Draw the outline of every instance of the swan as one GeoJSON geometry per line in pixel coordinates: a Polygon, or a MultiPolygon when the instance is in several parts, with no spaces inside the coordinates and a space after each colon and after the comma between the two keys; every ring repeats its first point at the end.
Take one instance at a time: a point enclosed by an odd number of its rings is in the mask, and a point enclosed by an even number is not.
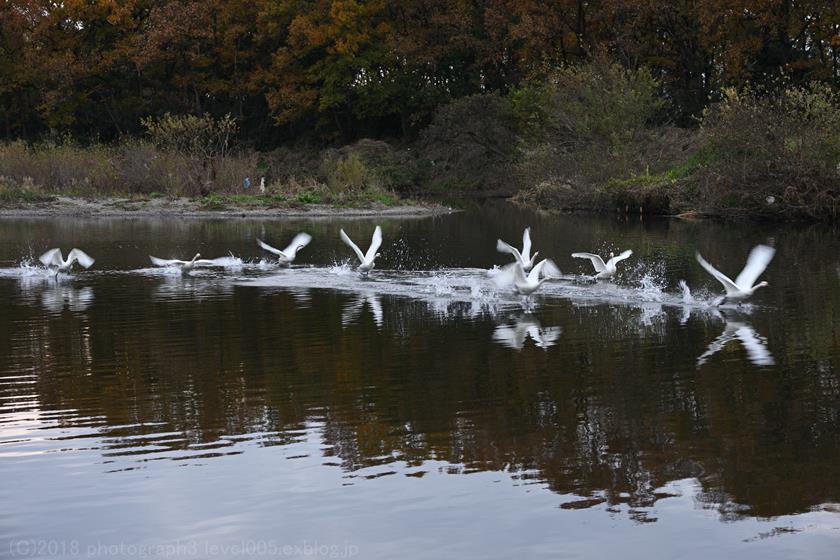
{"type": "Polygon", "coordinates": [[[62,253],[59,248],[52,248],[39,257],[40,262],[49,268],[54,270],[56,275],[60,272],[68,272],[76,261],[85,268],[90,268],[96,261],[80,249],[74,248],[69,252],[66,260],[63,259],[62,253]]]}
{"type": "Polygon", "coordinates": [[[539,252],[530,255],[532,245],[530,235],[530,226],[523,231],[523,248],[521,252],[511,245],[497,238],[497,251],[513,255],[517,262],[521,264],[525,272],[529,272],[533,268],[535,260],[539,252]]]}
{"type": "Polygon", "coordinates": [[[154,266],[163,267],[173,267],[178,268],[184,273],[188,272],[194,268],[202,266],[217,266],[217,263],[212,260],[204,259],[200,259],[200,253],[196,253],[192,260],[188,261],[173,259],[161,259],[150,255],[150,260],[154,266]]]}
{"type": "Polygon", "coordinates": [[[590,259],[596,271],[594,279],[608,279],[615,275],[617,271],[616,264],[619,262],[628,258],[633,254],[633,250],[627,250],[617,255],[611,252],[609,260],[605,263],[599,255],[591,253],[583,252],[573,253],[571,256],[575,258],[585,258],[590,259]]]}
{"type": "Polygon", "coordinates": [[[528,297],[533,293],[547,280],[552,277],[556,277],[560,276],[561,272],[554,262],[549,259],[544,259],[535,265],[526,276],[523,265],[518,261],[505,266],[493,278],[497,285],[501,287],[508,287],[512,284],[517,292],[528,297]]]}
{"type": "Polygon", "coordinates": [[[382,244],[382,233],[381,228],[378,224],[374,231],[369,249],[365,255],[359,248],[347,235],[342,228],[340,231],[340,236],[343,242],[353,249],[357,256],[360,262],[358,269],[362,274],[367,274],[375,267],[375,259],[381,255],[376,252],[382,244]]]}
{"type": "Polygon", "coordinates": [[[769,285],[765,280],[755,285],[754,283],[767,267],[773,258],[776,250],[766,245],[756,245],[749,254],[745,267],[734,281],[719,271],[706,261],[698,251],[695,256],[698,262],[703,268],[723,285],[726,291],[726,295],[718,299],[714,304],[719,305],[729,300],[742,301],[748,298],[759,288],[769,285]]]}
{"type": "Polygon", "coordinates": [[[263,249],[278,256],[278,261],[281,266],[290,266],[295,259],[298,251],[310,243],[312,237],[308,234],[302,232],[297,234],[289,245],[282,251],[271,246],[259,239],[256,240],[258,245],[263,249]]]}

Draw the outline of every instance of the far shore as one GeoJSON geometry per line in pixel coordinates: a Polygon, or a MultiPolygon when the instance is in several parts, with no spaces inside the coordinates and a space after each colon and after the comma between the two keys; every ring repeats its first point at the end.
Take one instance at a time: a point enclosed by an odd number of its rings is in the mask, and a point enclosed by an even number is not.
{"type": "Polygon", "coordinates": [[[111,197],[92,199],[77,197],[55,196],[49,200],[33,202],[0,203],[0,219],[10,217],[77,217],[81,218],[104,217],[166,217],[189,218],[318,218],[341,217],[422,217],[448,214],[458,210],[440,204],[411,202],[403,204],[388,205],[376,203],[361,207],[343,207],[324,204],[309,204],[287,207],[256,206],[226,202],[223,208],[209,209],[203,207],[201,200],[185,198],[143,198],[111,197]]]}

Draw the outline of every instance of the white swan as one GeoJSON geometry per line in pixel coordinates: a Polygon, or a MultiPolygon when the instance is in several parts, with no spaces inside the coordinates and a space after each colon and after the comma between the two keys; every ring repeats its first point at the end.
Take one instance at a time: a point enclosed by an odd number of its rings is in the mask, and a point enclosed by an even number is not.
{"type": "Polygon", "coordinates": [[[628,258],[633,254],[633,250],[627,250],[617,255],[611,252],[609,260],[605,263],[599,255],[591,253],[583,252],[573,253],[571,256],[575,258],[585,258],[591,260],[596,272],[594,279],[605,279],[613,277],[617,271],[616,264],[619,262],[628,258]]]}
{"type": "Polygon", "coordinates": [[[286,249],[282,251],[271,246],[259,239],[256,240],[258,245],[263,249],[277,255],[280,266],[290,266],[295,259],[298,251],[310,243],[312,238],[308,233],[301,232],[296,235],[286,249]]]}
{"type": "Polygon", "coordinates": [[[726,291],[726,295],[715,302],[718,306],[728,300],[741,301],[747,299],[759,288],[769,285],[765,280],[755,285],[754,283],[767,267],[773,258],[776,250],[766,245],[758,245],[752,249],[748,257],[745,267],[734,281],[716,269],[704,259],[698,251],[695,256],[699,264],[723,285],[726,291]]]}
{"type": "Polygon", "coordinates": [[[43,254],[39,258],[40,262],[49,268],[54,270],[56,275],[60,272],[66,272],[70,270],[76,261],[85,268],[90,268],[96,261],[80,249],[74,248],[69,252],[66,260],[63,259],[62,253],[59,248],[53,248],[43,254]]]}
{"type": "Polygon", "coordinates": [[[369,249],[365,255],[341,228],[340,232],[340,236],[343,242],[353,249],[357,256],[360,262],[358,269],[362,274],[367,274],[375,267],[375,261],[380,255],[377,251],[382,243],[382,234],[381,227],[377,225],[374,231],[369,249]]]}
{"type": "Polygon", "coordinates": [[[525,272],[529,271],[533,268],[535,260],[539,252],[535,252],[532,256],[530,253],[532,245],[530,234],[530,226],[523,231],[523,248],[521,252],[511,245],[497,238],[497,251],[513,255],[517,262],[521,264],[525,272]]]}
{"type": "Polygon", "coordinates": [[[493,277],[494,282],[500,287],[504,288],[512,286],[522,295],[529,296],[533,293],[547,280],[553,277],[559,277],[561,273],[559,269],[554,262],[549,259],[545,259],[534,265],[526,277],[524,268],[520,262],[515,262],[505,266],[496,274],[493,277]]]}
{"type": "Polygon", "coordinates": [[[187,261],[176,259],[161,259],[150,255],[150,260],[154,266],[163,267],[170,267],[179,268],[181,271],[186,273],[194,268],[204,266],[219,266],[215,261],[206,259],[200,259],[200,253],[197,253],[192,260],[187,261]]]}

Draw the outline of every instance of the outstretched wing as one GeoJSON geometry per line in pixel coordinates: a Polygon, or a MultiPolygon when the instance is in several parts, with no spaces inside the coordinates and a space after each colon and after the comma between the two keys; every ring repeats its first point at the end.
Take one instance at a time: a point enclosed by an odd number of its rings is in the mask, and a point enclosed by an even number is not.
{"type": "Polygon", "coordinates": [[[261,248],[278,256],[283,257],[288,256],[284,252],[269,245],[260,239],[256,239],[257,243],[261,248]]]}
{"type": "Polygon", "coordinates": [[[340,232],[340,236],[343,242],[349,246],[356,254],[360,262],[364,262],[365,257],[359,248],[349,237],[341,228],[340,232]]]}
{"type": "Polygon", "coordinates": [[[753,248],[748,257],[745,267],[735,280],[735,284],[742,289],[751,289],[755,282],[768,266],[775,254],[775,249],[771,247],[763,245],[758,245],[753,248]]]}
{"type": "Polygon", "coordinates": [[[739,287],[727,276],[716,269],[703,258],[701,254],[698,251],[695,255],[697,260],[700,265],[723,285],[727,293],[736,292],[740,292],[739,287]]]}
{"type": "Polygon", "coordinates": [[[524,261],[529,261],[532,244],[530,234],[530,227],[524,229],[523,236],[523,247],[521,255],[524,261]]]}
{"type": "Polygon", "coordinates": [[[583,252],[578,252],[570,255],[575,258],[585,258],[591,260],[592,263],[595,269],[598,273],[606,271],[606,266],[604,262],[600,256],[595,254],[583,252]]]}
{"type": "Polygon", "coordinates": [[[79,264],[85,268],[90,268],[94,264],[95,260],[84,252],[77,248],[73,248],[68,255],[68,259],[72,261],[75,258],[79,264]]]}
{"type": "Polygon", "coordinates": [[[158,258],[150,255],[149,257],[151,262],[155,266],[163,267],[184,264],[185,261],[175,259],[171,259],[167,260],[158,258]]]}
{"type": "Polygon", "coordinates": [[[633,254],[633,250],[625,250],[625,251],[611,258],[607,263],[614,265],[619,262],[628,258],[633,254]]]}
{"type": "Polygon", "coordinates": [[[370,261],[374,259],[377,252],[382,244],[382,234],[381,227],[377,225],[372,236],[371,243],[367,252],[365,256],[365,261],[370,261]]]}
{"type": "Polygon", "coordinates": [[[59,266],[63,263],[63,259],[60,248],[53,248],[43,254],[39,258],[40,262],[46,266],[59,266]]]}
{"type": "Polygon", "coordinates": [[[521,270],[521,265],[517,262],[511,263],[500,268],[491,278],[496,287],[501,290],[512,288],[517,274],[517,269],[521,270]]]}
{"type": "Polygon", "coordinates": [[[299,247],[305,246],[309,244],[312,238],[311,235],[304,232],[301,232],[296,235],[291,242],[287,247],[284,252],[287,255],[294,255],[299,247]]]}
{"type": "Polygon", "coordinates": [[[497,243],[497,251],[503,253],[508,253],[514,256],[515,259],[520,263],[525,264],[521,253],[516,248],[498,238],[497,243]]]}
{"type": "Polygon", "coordinates": [[[545,278],[560,277],[561,272],[554,262],[550,259],[543,259],[532,268],[528,275],[528,280],[533,281],[539,280],[541,273],[545,278]]]}

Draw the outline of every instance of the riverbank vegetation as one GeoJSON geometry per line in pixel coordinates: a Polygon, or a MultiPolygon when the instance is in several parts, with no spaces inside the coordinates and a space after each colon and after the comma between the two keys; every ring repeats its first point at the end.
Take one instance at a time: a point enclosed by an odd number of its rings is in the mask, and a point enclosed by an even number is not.
{"type": "Polygon", "coordinates": [[[835,219],[840,208],[840,11],[831,3],[743,0],[734,11],[730,2],[659,3],[642,0],[550,3],[498,0],[483,2],[308,0],[291,4],[260,0],[239,1],[141,0],[49,3],[38,0],[13,0],[0,6],[0,203],[31,202],[56,193],[92,197],[118,194],[200,198],[211,208],[237,197],[268,205],[319,202],[341,205],[392,204],[405,197],[513,194],[517,202],[553,210],[591,209],[669,213],[696,212],[731,217],[835,219]]]}

